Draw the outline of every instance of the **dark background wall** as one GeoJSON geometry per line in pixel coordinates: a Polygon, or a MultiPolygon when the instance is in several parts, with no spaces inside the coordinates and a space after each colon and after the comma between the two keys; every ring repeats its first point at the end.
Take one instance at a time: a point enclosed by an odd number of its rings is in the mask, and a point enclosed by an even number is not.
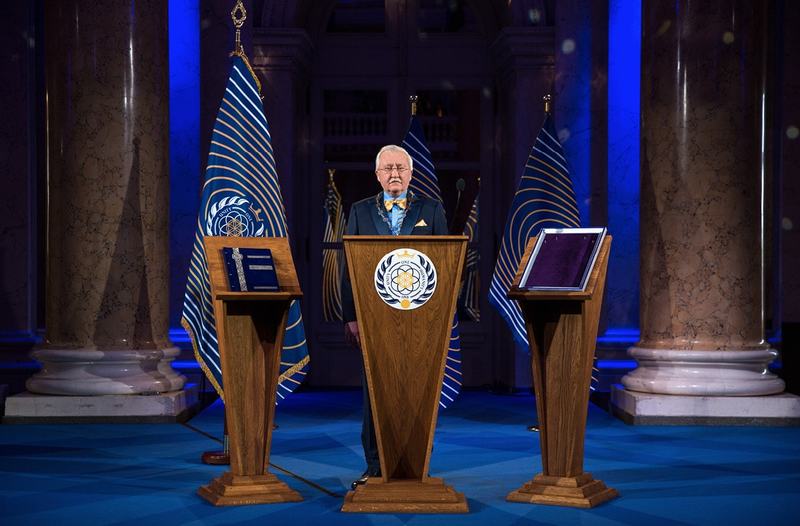
{"type": "MultiPolygon", "coordinates": [[[[335,168],[346,205],[377,190],[369,167],[380,144],[401,141],[409,119],[408,95],[417,93],[453,232],[459,232],[474,198],[480,197],[479,247],[482,290],[485,299],[507,211],[530,147],[542,121],[541,95],[554,94],[556,126],[569,160],[582,220],[587,225],[608,225],[616,240],[597,356],[615,367],[626,367],[625,348],[638,340],[638,214],[639,114],[638,110],[640,1],[508,0],[267,1],[248,0],[243,41],[261,81],[295,258],[306,297],[303,309],[312,361],[309,386],[358,385],[358,354],[344,345],[339,324],[324,321],[320,307],[322,210],[327,168],[335,168]],[[463,177],[467,186],[460,198],[454,184],[463,177]]],[[[43,39],[42,20],[43,0],[30,0],[3,5],[0,56],[2,118],[0,122],[0,211],[0,381],[17,390],[37,365],[26,356],[42,335],[47,183],[43,39]]],[[[170,317],[172,339],[185,350],[183,368],[192,369],[188,341],[178,322],[210,132],[227,75],[233,36],[229,15],[233,2],[218,0],[170,0],[170,74],[171,260],[170,317]]],[[[800,9],[794,2],[774,1],[775,23],[769,30],[775,58],[769,65],[771,205],[767,212],[771,241],[768,255],[769,337],[783,349],[787,372],[795,368],[800,320],[800,241],[800,182],[793,169],[798,163],[800,41],[791,30],[800,20],[800,9]]],[[[465,384],[508,390],[530,386],[527,352],[514,346],[505,324],[484,299],[480,321],[462,321],[465,384]]]]}

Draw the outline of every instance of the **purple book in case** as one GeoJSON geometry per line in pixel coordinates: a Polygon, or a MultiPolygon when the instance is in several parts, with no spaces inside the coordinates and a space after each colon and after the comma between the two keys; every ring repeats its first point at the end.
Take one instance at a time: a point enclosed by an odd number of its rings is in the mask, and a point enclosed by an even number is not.
{"type": "Polygon", "coordinates": [[[565,229],[542,229],[527,264],[520,283],[520,288],[528,290],[551,290],[580,291],[584,290],[606,232],[606,228],[567,228],[565,229]]]}

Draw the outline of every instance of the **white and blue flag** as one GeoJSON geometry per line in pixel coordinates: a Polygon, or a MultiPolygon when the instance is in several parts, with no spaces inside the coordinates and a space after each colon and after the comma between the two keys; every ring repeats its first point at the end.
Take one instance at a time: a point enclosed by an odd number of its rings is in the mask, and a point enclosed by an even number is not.
{"type": "MultiPolygon", "coordinates": [[[[413,160],[414,172],[409,187],[413,193],[434,199],[443,203],[441,194],[430,151],[427,147],[422,126],[414,114],[412,115],[407,133],[402,142],[402,147],[408,151],[413,160]]],[[[454,313],[440,399],[440,405],[445,408],[454,401],[455,397],[460,393],[462,381],[459,323],[457,315],[454,313]]]]}
{"type": "MultiPolygon", "coordinates": [[[[203,241],[204,236],[269,237],[287,237],[287,228],[284,208],[276,172],[269,128],[262,106],[259,81],[243,54],[233,54],[233,65],[213,130],[210,149],[187,282],[182,319],[182,324],[190,336],[197,361],[223,400],[223,381],[207,262],[203,241]]],[[[309,358],[299,301],[293,301],[290,307],[281,356],[277,395],[282,398],[300,384],[307,370],[309,358]]]]}
{"type": "Polygon", "coordinates": [[[510,300],[507,296],[530,237],[537,236],[542,228],[559,228],[580,227],[580,220],[574,190],[563,149],[556,136],[552,117],[548,113],[528,157],[508,214],[505,229],[489,291],[489,302],[494,305],[508,324],[515,340],[528,349],[528,340],[523,315],[516,301],[510,300]]]}

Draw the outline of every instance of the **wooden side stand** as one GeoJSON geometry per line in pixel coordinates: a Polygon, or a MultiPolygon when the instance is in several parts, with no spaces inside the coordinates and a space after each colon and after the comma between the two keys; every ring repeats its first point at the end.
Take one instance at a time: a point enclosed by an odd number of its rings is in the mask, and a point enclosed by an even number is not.
{"type": "Polygon", "coordinates": [[[469,510],[464,496],[445,484],[442,479],[429,477],[429,465],[452,319],[467,243],[466,236],[344,236],[344,244],[353,291],[381,466],[382,478],[374,477],[347,494],[342,508],[344,512],[394,513],[465,513],[469,510]],[[399,310],[386,305],[376,291],[375,268],[386,253],[403,248],[416,249],[431,258],[437,272],[437,288],[426,304],[412,310],[399,310]]]}
{"type": "Polygon", "coordinates": [[[289,307],[292,300],[302,297],[287,238],[239,237],[205,237],[204,241],[208,261],[222,370],[225,383],[225,400],[230,450],[231,470],[198,489],[198,494],[211,503],[218,506],[303,501],[300,495],[267,471],[269,459],[280,357],[289,307]],[[280,286],[280,292],[230,292],[222,254],[222,247],[267,248],[271,250],[280,286]]]}
{"type": "Polygon", "coordinates": [[[540,429],[540,440],[543,472],[506,497],[508,501],[590,508],[619,496],[616,491],[583,471],[584,443],[591,373],[611,240],[611,236],[606,236],[585,290],[580,292],[548,291],[530,291],[519,288],[521,276],[537,238],[530,239],[508,297],[518,301],[525,317],[532,359],[533,376],[540,429]]]}

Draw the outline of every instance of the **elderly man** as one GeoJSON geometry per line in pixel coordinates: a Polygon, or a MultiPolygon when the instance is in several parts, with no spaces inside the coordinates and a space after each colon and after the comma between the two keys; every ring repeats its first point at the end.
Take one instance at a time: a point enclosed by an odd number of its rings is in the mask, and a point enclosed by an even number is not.
{"type": "MultiPolygon", "coordinates": [[[[382,189],[380,193],[357,202],[351,206],[346,234],[351,235],[445,235],[449,233],[442,205],[439,201],[416,195],[408,189],[413,174],[413,160],[404,148],[394,145],[386,145],[377,153],[375,167],[375,174],[382,189]]],[[[365,483],[369,477],[380,475],[380,465],[366,379],[362,370],[362,381],[364,412],[361,437],[367,468],[363,475],[352,483],[352,488],[365,483]]],[[[345,271],[342,284],[343,312],[346,340],[360,349],[360,338],[349,277],[345,271]]]]}

